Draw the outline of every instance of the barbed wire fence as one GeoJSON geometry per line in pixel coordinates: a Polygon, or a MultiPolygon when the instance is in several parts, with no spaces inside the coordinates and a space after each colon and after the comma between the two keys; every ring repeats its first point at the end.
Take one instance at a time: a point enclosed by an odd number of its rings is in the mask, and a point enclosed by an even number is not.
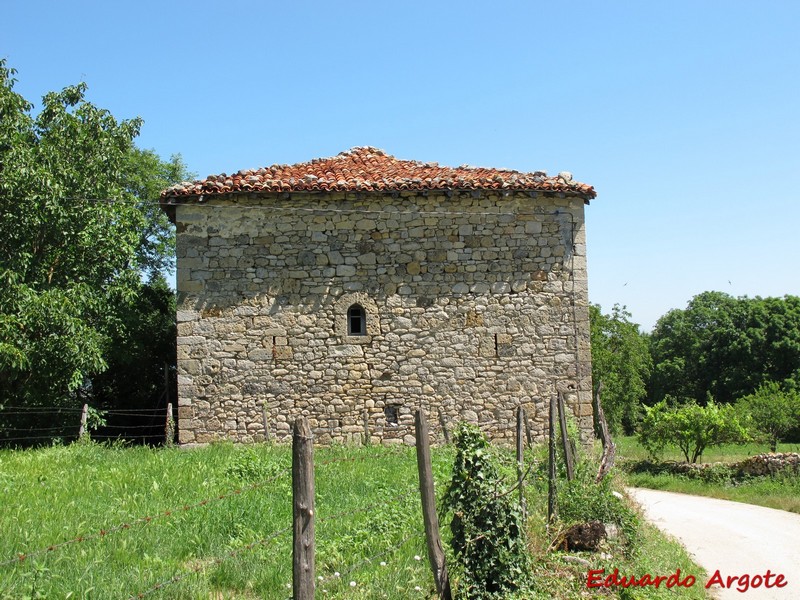
{"type": "MultiPolygon", "coordinates": [[[[21,551],[0,561],[0,569],[55,553],[69,546],[94,541],[103,541],[115,535],[168,520],[191,511],[207,510],[232,498],[291,479],[293,512],[292,522],[244,545],[221,554],[204,558],[174,574],[131,594],[129,598],[144,598],[180,582],[209,568],[239,559],[255,549],[266,547],[293,530],[292,568],[293,572],[292,595],[294,600],[313,598],[317,587],[331,591],[357,582],[349,577],[366,566],[399,551],[413,541],[424,537],[427,548],[427,559],[415,554],[415,561],[426,561],[432,572],[437,598],[450,600],[452,596],[439,527],[430,457],[430,441],[433,436],[429,432],[424,410],[417,410],[414,414],[419,485],[375,502],[346,511],[318,516],[314,504],[314,484],[313,437],[306,417],[298,418],[293,425],[292,469],[284,468],[272,476],[248,485],[234,488],[207,498],[136,518],[87,531],[43,547],[21,551]],[[380,508],[388,504],[401,505],[417,493],[420,497],[424,532],[416,529],[398,540],[387,542],[373,554],[331,571],[327,564],[325,573],[317,575],[315,568],[315,523],[346,522],[359,514],[372,513],[380,514],[380,508]],[[307,494],[299,493],[304,488],[307,494]]],[[[361,460],[376,461],[374,454],[359,457],[347,456],[331,458],[317,463],[317,468],[361,460]]],[[[517,449],[524,444],[526,418],[524,409],[520,407],[517,412],[517,449]]],[[[518,483],[520,494],[531,469],[523,470],[522,454],[518,451],[518,483]]]]}
{"type": "MultiPolygon", "coordinates": [[[[278,473],[265,479],[190,503],[181,505],[132,519],[89,530],[46,546],[20,551],[14,555],[0,560],[0,568],[24,564],[53,554],[71,546],[92,542],[103,542],[113,536],[134,531],[138,528],[155,525],[191,511],[206,510],[231,498],[290,479],[292,474],[289,469],[283,469],[278,473]]],[[[181,582],[209,568],[233,561],[258,548],[266,547],[293,529],[293,524],[274,531],[245,545],[216,556],[206,557],[169,577],[159,580],[140,590],[129,594],[129,598],[146,598],[181,582]]],[[[351,574],[383,557],[391,555],[422,536],[418,530],[396,542],[390,543],[370,556],[341,567],[336,571],[322,575],[315,582],[333,589],[351,574]]],[[[316,521],[321,524],[332,522],[348,523],[360,514],[378,513],[385,504],[402,505],[419,492],[416,486],[374,502],[349,510],[319,516],[316,521]]],[[[381,458],[373,455],[359,457],[347,456],[331,458],[318,463],[316,468],[324,468],[329,465],[351,463],[357,461],[374,461],[381,458]]]]}
{"type": "Polygon", "coordinates": [[[56,406],[24,406],[0,405],[0,444],[7,446],[33,446],[51,443],[76,441],[86,436],[99,441],[122,441],[169,445],[174,441],[176,417],[172,402],[161,408],[94,409],[86,402],[81,408],[56,406]],[[52,420],[60,420],[60,425],[54,426],[52,420]]]}
{"type": "MultiPolygon", "coordinates": [[[[87,403],[82,408],[53,406],[0,406],[0,445],[11,447],[39,446],[48,443],[71,443],[85,436],[96,441],[111,442],[118,441],[169,446],[176,441],[177,409],[171,402],[161,408],[137,408],[105,409],[93,407],[87,403]],[[35,418],[48,419],[55,418],[62,420],[59,426],[25,424],[25,419],[35,418]]],[[[361,423],[363,433],[350,436],[368,446],[375,435],[382,439],[394,439],[401,444],[405,435],[414,433],[413,421],[393,426],[380,422],[375,411],[369,412],[365,410],[341,415],[340,419],[349,418],[348,424],[361,423]]],[[[260,412],[261,433],[239,441],[247,443],[263,441],[268,443],[289,441],[291,435],[273,429],[277,423],[269,417],[266,402],[260,412]]],[[[487,435],[509,441],[514,437],[514,423],[482,414],[475,424],[487,435]]],[[[440,410],[431,415],[434,433],[438,441],[449,445],[456,419],[440,410]]],[[[319,424],[313,428],[314,435],[326,433],[331,439],[335,438],[334,428],[329,424],[319,424]]],[[[528,445],[532,444],[532,426],[527,416],[524,424],[528,445]]]]}

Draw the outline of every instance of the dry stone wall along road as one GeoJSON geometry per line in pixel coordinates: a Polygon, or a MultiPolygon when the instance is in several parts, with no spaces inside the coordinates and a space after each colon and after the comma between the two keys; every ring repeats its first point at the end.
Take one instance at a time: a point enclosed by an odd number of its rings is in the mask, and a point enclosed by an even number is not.
{"type": "Polygon", "coordinates": [[[709,574],[705,579],[698,578],[697,585],[705,585],[714,581],[721,581],[723,585],[712,584],[709,588],[713,597],[723,600],[736,598],[747,600],[800,600],[800,515],[784,511],[746,504],[704,497],[638,488],[628,488],[628,494],[642,506],[645,517],[660,529],[678,539],[709,574]],[[777,583],[786,583],[782,588],[777,583]],[[738,579],[729,581],[729,577],[738,579]]]}

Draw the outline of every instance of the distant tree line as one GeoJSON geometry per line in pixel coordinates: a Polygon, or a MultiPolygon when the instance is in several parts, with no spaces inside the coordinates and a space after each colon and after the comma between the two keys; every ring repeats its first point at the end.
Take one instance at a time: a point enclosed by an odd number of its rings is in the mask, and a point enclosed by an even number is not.
{"type": "Polygon", "coordinates": [[[735,298],[721,292],[706,292],[693,297],[686,309],[670,311],[659,320],[650,339],[651,354],[655,365],[649,384],[649,398],[654,403],[668,396],[693,398],[700,402],[710,395],[719,403],[729,403],[754,392],[763,384],[774,382],[790,390],[800,389],[800,296],[787,296],[780,298],[735,298]]]}
{"type": "Polygon", "coordinates": [[[151,433],[147,426],[153,416],[137,417],[158,407],[175,387],[175,297],[162,275],[173,266],[174,230],[155,202],[161,189],[188,176],[179,155],[163,162],[154,152],[137,148],[133,142],[143,122],[139,119],[120,120],[85,100],[85,83],[47,94],[38,110],[14,90],[15,72],[0,59],[0,445],[4,439],[22,445],[46,438],[45,431],[52,437],[75,435],[78,421],[74,411],[87,401],[93,406],[96,426],[105,422],[107,435],[134,435],[144,440],[160,428],[163,436],[163,416],[151,433]],[[104,419],[102,409],[128,409],[129,415],[104,419]]]}
{"type": "Polygon", "coordinates": [[[705,427],[723,441],[739,441],[754,433],[767,440],[774,451],[779,439],[800,439],[800,297],[764,298],[733,297],[721,292],[704,292],[692,298],[685,309],[673,309],[659,319],[651,334],[642,333],[623,308],[615,306],[610,314],[603,314],[600,306],[593,306],[590,312],[594,382],[603,382],[602,401],[613,432],[633,434],[640,425],[658,432],[664,440],[671,435],[676,446],[681,423],[685,425],[681,433],[687,437],[703,435],[687,431],[705,419],[705,427]]]}

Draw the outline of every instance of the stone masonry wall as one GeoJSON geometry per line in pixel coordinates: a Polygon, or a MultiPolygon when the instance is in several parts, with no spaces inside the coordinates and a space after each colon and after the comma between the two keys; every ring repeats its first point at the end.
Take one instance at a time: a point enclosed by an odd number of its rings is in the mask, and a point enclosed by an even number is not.
{"type": "Polygon", "coordinates": [[[591,436],[591,381],[583,199],[544,194],[472,192],[406,194],[268,194],[214,198],[210,202],[179,205],[176,210],[179,308],[178,312],[179,438],[184,445],[226,439],[244,442],[264,440],[262,404],[266,409],[272,439],[289,439],[291,422],[299,415],[307,415],[320,442],[362,440],[365,410],[373,443],[413,443],[413,409],[424,406],[437,436],[440,420],[476,422],[495,439],[510,441],[514,436],[516,406],[525,406],[535,437],[544,436],[548,401],[557,389],[577,416],[583,440],[591,436]],[[354,303],[364,307],[367,319],[366,336],[348,336],[346,312],[354,303]]]}

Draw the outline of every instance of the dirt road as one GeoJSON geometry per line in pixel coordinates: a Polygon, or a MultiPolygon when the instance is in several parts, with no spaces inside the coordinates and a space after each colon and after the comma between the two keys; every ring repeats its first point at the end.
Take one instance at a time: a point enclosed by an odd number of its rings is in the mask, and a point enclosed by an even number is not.
{"type": "MultiPolygon", "coordinates": [[[[722,581],[725,587],[715,584],[708,589],[716,591],[714,597],[724,600],[736,598],[744,600],[800,600],[800,515],[783,511],[735,502],[639,488],[629,488],[628,492],[642,507],[648,520],[665,532],[678,539],[707,571],[710,580],[722,581]],[[728,576],[739,578],[728,584],[728,576]]],[[[706,581],[698,581],[696,585],[706,585],[706,581]]]]}

